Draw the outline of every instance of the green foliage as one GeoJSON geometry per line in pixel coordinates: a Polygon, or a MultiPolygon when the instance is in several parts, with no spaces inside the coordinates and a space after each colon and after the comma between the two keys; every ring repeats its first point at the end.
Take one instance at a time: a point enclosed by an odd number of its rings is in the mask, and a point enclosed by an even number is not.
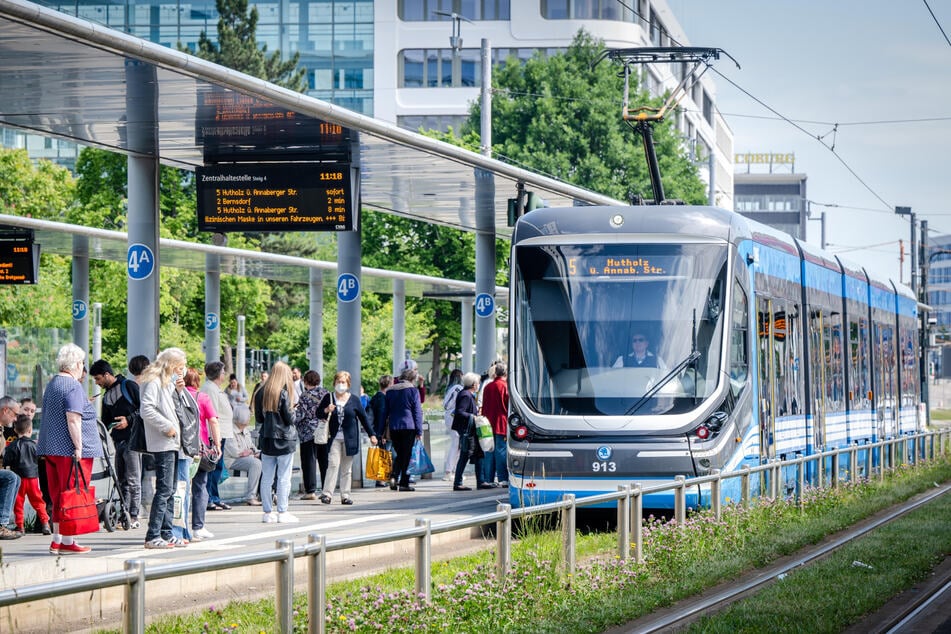
{"type": "Polygon", "coordinates": [[[253,6],[248,10],[248,0],[216,0],[216,7],[219,14],[219,20],[217,28],[218,43],[213,42],[203,30],[199,36],[198,49],[194,53],[199,57],[287,88],[297,92],[304,92],[307,88],[305,68],[297,68],[301,54],[296,53],[286,60],[282,60],[280,50],[268,55],[266,44],[257,45],[256,29],[259,18],[257,7],[253,6]]]}
{"type": "MultiPolygon", "coordinates": [[[[25,150],[0,149],[0,213],[31,217],[62,222],[74,207],[75,181],[67,170],[44,160],[32,163],[25,150]]],[[[37,285],[0,285],[0,326],[27,326],[39,328],[72,328],[71,300],[72,296],[70,259],[62,256],[42,253],[42,244],[39,278],[37,285]]]]}
{"type": "MultiPolygon", "coordinates": [[[[623,79],[618,76],[618,68],[605,60],[597,63],[604,44],[581,30],[565,53],[543,58],[540,53],[524,64],[513,58],[493,72],[492,129],[493,152],[499,157],[594,191],[624,200],[636,194],[646,198],[653,197],[640,137],[621,119],[623,79]]],[[[654,126],[653,135],[666,196],[700,204],[705,201],[705,189],[671,119],[654,126]]],[[[480,128],[481,105],[476,103],[463,130],[467,136],[480,128]]],[[[632,90],[631,104],[659,106],[660,101],[638,90],[632,90]]]]}
{"type": "Polygon", "coordinates": [[[8,214],[63,222],[74,203],[75,182],[69,171],[46,160],[40,160],[33,164],[25,150],[0,149],[0,212],[8,214]]]}
{"type": "MultiPolygon", "coordinates": [[[[683,525],[648,518],[643,525],[645,563],[616,557],[617,537],[613,532],[576,535],[578,562],[573,576],[564,571],[561,530],[526,535],[512,544],[512,567],[506,576],[497,575],[491,550],[432,564],[432,600],[426,605],[410,589],[413,585],[412,568],[400,568],[331,585],[327,594],[326,628],[328,632],[600,632],[654,612],[798,549],[817,543],[844,521],[850,524],[951,478],[951,464],[944,461],[891,473],[884,483],[869,482],[810,492],[801,508],[792,500],[759,500],[747,509],[729,504],[718,521],[710,511],[694,512],[683,525]],[[796,528],[802,528],[792,540],[786,536],[796,528]]],[[[951,533],[944,529],[951,520],[951,502],[943,497],[895,524],[878,530],[839,554],[790,575],[752,599],[730,610],[725,617],[712,617],[701,622],[693,632],[840,631],[923,577],[951,548],[951,533]],[[872,569],[851,565],[856,560],[873,565],[872,569]]],[[[164,618],[153,623],[148,631],[269,631],[275,622],[272,597],[255,603],[234,602],[193,615],[164,618]]],[[[294,600],[295,628],[306,628],[307,598],[300,592],[294,600]]]]}

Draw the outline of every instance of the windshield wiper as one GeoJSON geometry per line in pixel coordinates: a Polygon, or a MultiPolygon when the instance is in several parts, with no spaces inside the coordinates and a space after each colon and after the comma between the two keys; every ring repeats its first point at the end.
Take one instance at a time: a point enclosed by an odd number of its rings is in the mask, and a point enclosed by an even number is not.
{"type": "Polygon", "coordinates": [[[690,364],[697,360],[701,355],[699,351],[695,350],[675,366],[642,396],[638,400],[626,413],[626,415],[633,415],[644,404],[649,400],[664,386],[668,383],[684,369],[690,364]]]}

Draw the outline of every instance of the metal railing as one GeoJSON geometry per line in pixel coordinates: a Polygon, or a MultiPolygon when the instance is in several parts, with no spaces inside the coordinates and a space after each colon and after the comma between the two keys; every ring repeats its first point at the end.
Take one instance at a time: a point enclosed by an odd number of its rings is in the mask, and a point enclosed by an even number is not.
{"type": "Polygon", "coordinates": [[[682,526],[687,518],[687,487],[709,485],[709,505],[717,519],[721,518],[723,482],[739,478],[740,506],[749,507],[754,491],[775,499],[782,493],[780,483],[785,474],[795,469],[795,484],[788,492],[801,502],[809,467],[818,487],[828,478],[829,486],[836,487],[840,481],[857,481],[861,478],[858,454],[864,452],[865,464],[860,466],[867,480],[875,474],[882,480],[886,470],[947,454],[951,430],[932,431],[865,444],[856,444],[790,460],[777,460],[727,473],[716,472],[697,478],[676,477],[674,482],[643,487],[637,483],[620,485],[617,491],[579,498],[567,493],[561,501],[513,509],[509,504],[500,504],[494,513],[432,524],[429,519],[417,518],[414,528],[328,540],[323,535],[309,534],[306,544],[296,546],[292,540],[277,540],[274,549],[149,566],[141,559],[126,560],[124,570],[0,591],[0,607],[118,586],[125,586],[123,632],[138,633],[145,632],[145,585],[147,581],[270,563],[275,563],[276,587],[275,602],[278,631],[293,632],[294,561],[304,557],[308,563],[307,586],[309,633],[324,633],[327,585],[327,553],[409,539],[415,540],[415,593],[425,603],[432,597],[431,552],[432,535],[496,524],[497,575],[504,576],[510,570],[513,519],[560,512],[563,544],[563,573],[574,576],[576,563],[576,509],[617,501],[618,557],[643,562],[642,516],[644,496],[674,490],[674,521],[682,526]],[[842,467],[843,453],[848,457],[847,468],[842,467]]]}

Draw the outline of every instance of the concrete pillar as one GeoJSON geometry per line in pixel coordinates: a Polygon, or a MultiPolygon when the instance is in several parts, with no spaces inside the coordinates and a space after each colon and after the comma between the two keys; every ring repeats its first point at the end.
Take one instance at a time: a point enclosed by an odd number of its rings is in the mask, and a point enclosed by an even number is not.
{"type": "Polygon", "coordinates": [[[126,94],[126,135],[128,148],[135,153],[128,155],[128,216],[127,220],[128,234],[127,268],[128,280],[127,359],[142,354],[153,360],[159,349],[159,268],[160,264],[159,243],[159,176],[157,111],[158,107],[158,85],[155,66],[127,59],[125,63],[127,89],[126,94]]]}
{"type": "MultiPolygon", "coordinates": [[[[476,168],[475,180],[476,242],[475,246],[476,290],[475,306],[476,320],[476,371],[481,373],[495,360],[496,354],[495,269],[496,254],[495,197],[494,174],[476,168]]],[[[481,153],[486,156],[491,156],[491,49],[488,38],[481,41],[482,82],[481,99],[481,153]]]]}
{"type": "Polygon", "coordinates": [[[72,328],[73,342],[87,354],[87,365],[92,362],[88,358],[91,354],[89,347],[89,267],[88,238],[85,236],[73,235],[72,272],[72,289],[73,293],[72,312],[73,319],[72,328]]]}
{"type": "Polygon", "coordinates": [[[392,371],[393,375],[398,375],[400,366],[405,357],[405,284],[403,280],[393,280],[393,348],[392,371]]]}
{"type": "Polygon", "coordinates": [[[219,361],[221,356],[220,329],[221,318],[220,313],[220,255],[209,253],[205,257],[206,262],[205,277],[205,337],[204,341],[205,363],[219,361]]]}
{"type": "Polygon", "coordinates": [[[473,372],[473,319],[474,301],[471,299],[464,299],[461,303],[461,368],[464,373],[473,372]]]}
{"type": "Polygon", "coordinates": [[[309,368],[315,370],[324,379],[324,371],[322,354],[323,346],[323,291],[322,270],[311,268],[309,272],[309,292],[310,296],[309,329],[309,368]]]}

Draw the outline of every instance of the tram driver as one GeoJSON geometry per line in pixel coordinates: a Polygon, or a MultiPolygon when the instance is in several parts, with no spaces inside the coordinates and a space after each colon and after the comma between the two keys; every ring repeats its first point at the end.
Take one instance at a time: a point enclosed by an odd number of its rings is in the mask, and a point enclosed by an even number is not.
{"type": "Polygon", "coordinates": [[[649,342],[647,336],[641,331],[635,331],[631,340],[632,352],[618,356],[612,367],[617,368],[627,367],[656,368],[662,371],[666,371],[667,367],[662,359],[649,350],[649,342]]]}

